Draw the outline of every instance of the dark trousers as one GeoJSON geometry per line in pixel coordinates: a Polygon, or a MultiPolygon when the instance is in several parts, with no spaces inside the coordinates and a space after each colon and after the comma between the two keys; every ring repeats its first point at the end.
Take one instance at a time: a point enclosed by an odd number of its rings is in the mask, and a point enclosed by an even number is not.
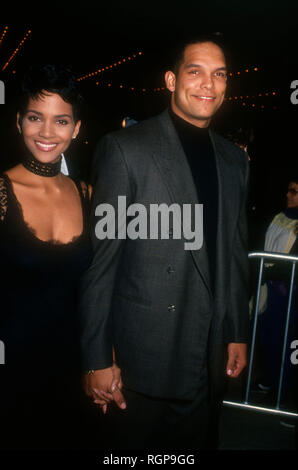
{"type": "Polygon", "coordinates": [[[196,396],[192,401],[182,400],[172,400],[150,397],[128,389],[122,389],[127,403],[127,408],[123,411],[113,404],[106,413],[104,426],[106,433],[105,449],[126,450],[132,449],[143,450],[198,450],[215,448],[216,425],[213,413],[210,412],[210,407],[208,402],[207,380],[198,391],[196,396]]]}

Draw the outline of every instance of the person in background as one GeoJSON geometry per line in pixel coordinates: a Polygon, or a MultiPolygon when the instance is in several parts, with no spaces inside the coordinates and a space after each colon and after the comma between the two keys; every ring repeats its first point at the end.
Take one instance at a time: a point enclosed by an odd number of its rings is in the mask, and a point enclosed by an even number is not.
{"type": "Polygon", "coordinates": [[[137,124],[137,121],[132,118],[131,119],[128,115],[127,117],[124,117],[122,121],[122,128],[126,128],[135,124],[137,124]]]}
{"type": "MultiPolygon", "coordinates": [[[[259,380],[258,387],[265,392],[269,392],[273,397],[277,396],[284,333],[289,291],[291,271],[291,264],[285,261],[273,262],[265,263],[263,278],[266,282],[267,294],[266,309],[259,315],[258,326],[258,341],[259,357],[261,368],[261,376],[259,380]]],[[[275,252],[298,256],[298,178],[291,177],[286,194],[286,208],[274,217],[266,232],[264,251],[275,252]]],[[[283,386],[282,405],[297,412],[297,398],[295,390],[295,377],[298,373],[290,360],[291,352],[290,345],[293,340],[297,338],[298,314],[297,291],[297,272],[294,281],[294,287],[286,353],[283,386]]]]}
{"type": "Polygon", "coordinates": [[[242,149],[244,150],[247,155],[248,160],[250,161],[251,159],[248,153],[248,150],[249,144],[253,142],[254,138],[254,136],[253,129],[249,128],[244,128],[240,127],[235,130],[227,132],[226,134],[226,138],[230,140],[236,145],[237,145],[242,149]]]}

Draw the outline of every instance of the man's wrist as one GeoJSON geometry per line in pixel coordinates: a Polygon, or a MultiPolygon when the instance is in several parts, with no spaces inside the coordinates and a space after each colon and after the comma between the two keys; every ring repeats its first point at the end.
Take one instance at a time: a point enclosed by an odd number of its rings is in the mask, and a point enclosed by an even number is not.
{"type": "MultiPolygon", "coordinates": [[[[88,375],[92,375],[99,370],[102,370],[100,369],[88,369],[90,370],[86,370],[85,369],[84,374],[88,375]]],[[[112,367],[116,365],[117,367],[116,361],[113,361],[112,365],[109,367],[112,367]]]]}

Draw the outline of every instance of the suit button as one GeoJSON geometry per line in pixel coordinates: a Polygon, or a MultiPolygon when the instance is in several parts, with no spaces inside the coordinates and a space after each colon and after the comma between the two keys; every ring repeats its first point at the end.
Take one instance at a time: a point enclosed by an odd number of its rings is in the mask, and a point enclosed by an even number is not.
{"type": "Polygon", "coordinates": [[[176,309],[175,305],[169,305],[168,307],[168,311],[171,312],[175,312],[176,310],[176,309]]]}
{"type": "Polygon", "coordinates": [[[172,266],[168,266],[167,269],[167,273],[170,274],[175,272],[175,270],[176,269],[172,268],[172,266]]]}

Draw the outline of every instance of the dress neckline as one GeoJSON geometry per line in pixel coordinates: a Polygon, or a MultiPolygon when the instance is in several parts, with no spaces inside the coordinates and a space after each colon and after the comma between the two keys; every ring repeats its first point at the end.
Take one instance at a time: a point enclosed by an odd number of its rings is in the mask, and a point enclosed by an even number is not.
{"type": "Polygon", "coordinates": [[[84,198],[82,188],[80,182],[73,178],[69,177],[74,183],[76,187],[79,194],[81,206],[83,227],[81,234],[75,236],[68,242],[61,242],[57,240],[52,239],[48,240],[43,240],[37,237],[35,229],[32,227],[25,221],[22,207],[14,192],[12,181],[6,173],[1,173],[7,184],[8,189],[13,200],[17,208],[21,221],[27,232],[29,236],[38,242],[42,245],[49,246],[62,247],[71,246],[79,242],[84,237],[86,225],[86,214],[84,208],[84,198]]]}

